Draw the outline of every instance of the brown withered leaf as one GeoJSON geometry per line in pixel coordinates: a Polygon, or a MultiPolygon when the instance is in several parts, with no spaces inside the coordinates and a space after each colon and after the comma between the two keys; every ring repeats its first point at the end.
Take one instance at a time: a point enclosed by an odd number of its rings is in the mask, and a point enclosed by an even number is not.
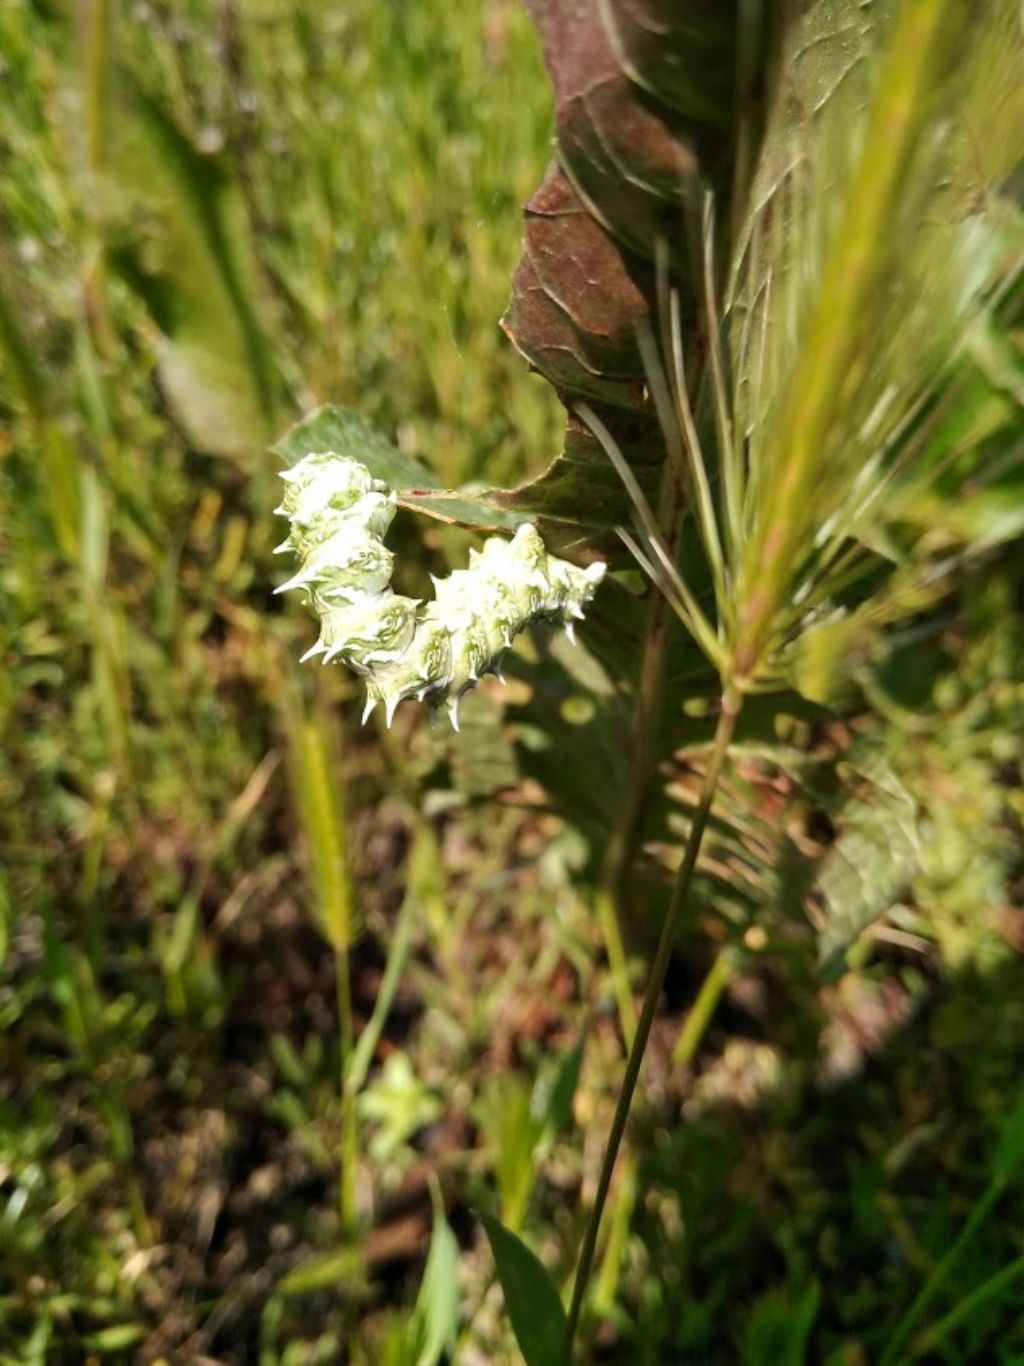
{"type": "Polygon", "coordinates": [[[525,210],[524,252],[514,277],[512,302],[502,327],[530,362],[560,387],[629,409],[643,405],[643,372],[634,336],[637,322],[647,313],[650,282],[643,266],[622,254],[588,211],[560,167],[554,164],[525,210]]]}
{"type": "Polygon", "coordinates": [[[619,0],[527,0],[542,41],[553,84],[560,160],[584,200],[618,237],[649,256],[656,236],[678,237],[679,211],[688,183],[699,177],[721,192],[728,184],[736,64],[737,4],[689,0],[624,4],[619,0]],[[690,98],[679,98],[688,86],[690,98]]]}
{"type": "Polygon", "coordinates": [[[659,240],[665,244],[691,338],[695,336],[690,244],[686,239],[687,204],[698,210],[706,191],[714,197],[723,264],[731,224],[737,220],[735,195],[744,196],[761,134],[774,35],[781,29],[774,3],[755,21],[744,18],[739,0],[528,0],[554,88],[558,159],[525,209],[524,247],[503,326],[520,353],[555,386],[570,412],[564,452],[537,481],[498,497],[503,505],[592,529],[630,522],[629,502],[600,445],[571,411],[581,399],[595,407],[634,469],[648,498],[656,502],[665,451],[645,377],[636,331],[655,311],[654,258],[659,240]]]}

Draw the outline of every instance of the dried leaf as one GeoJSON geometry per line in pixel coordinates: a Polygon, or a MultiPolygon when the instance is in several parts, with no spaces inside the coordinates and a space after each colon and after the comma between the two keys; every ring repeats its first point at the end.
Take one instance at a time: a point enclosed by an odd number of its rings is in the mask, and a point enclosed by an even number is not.
{"type": "Polygon", "coordinates": [[[657,506],[665,446],[648,388],[636,330],[655,312],[654,261],[658,241],[667,245],[686,314],[692,320],[691,246],[686,240],[685,210],[712,192],[724,241],[748,181],[748,166],[759,142],[770,76],[776,6],[755,21],[736,0],[717,6],[682,0],[533,0],[529,6],[540,34],[555,93],[558,161],[525,209],[524,254],[515,275],[505,329],[523,356],[558,389],[570,412],[564,452],[539,479],[503,499],[506,505],[595,529],[630,523],[631,503],[599,443],[570,410],[580,398],[589,401],[626,456],[648,501],[657,506]]]}

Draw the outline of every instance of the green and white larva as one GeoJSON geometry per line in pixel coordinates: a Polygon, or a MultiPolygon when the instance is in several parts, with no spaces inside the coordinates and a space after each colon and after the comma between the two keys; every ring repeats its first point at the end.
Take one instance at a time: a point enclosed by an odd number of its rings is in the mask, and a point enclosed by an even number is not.
{"type": "Polygon", "coordinates": [[[549,555],[535,526],[522,524],[511,540],[491,536],[479,551],[470,551],[470,567],[434,581],[435,598],[429,603],[395,594],[390,586],[394,557],[382,542],[396,510],[396,496],[358,461],[331,451],[309,454],[282,474],[286,491],[277,512],[289,519],[291,531],[277,552],[293,551],[301,561],[298,573],[276,590],[301,589],[321,621],[320,638],[303,659],[322,654],[324,662],[339,659],[365,678],[367,690],[363,721],[381,701],[389,726],[398,703],[405,698],[425,699],[434,710],[445,704],[457,730],[459,697],[486,671],[499,673],[501,656],[517,633],[534,620],[561,620],[572,638],[573,620],[581,618],[606,570],[600,562],[583,569],[549,555]]]}

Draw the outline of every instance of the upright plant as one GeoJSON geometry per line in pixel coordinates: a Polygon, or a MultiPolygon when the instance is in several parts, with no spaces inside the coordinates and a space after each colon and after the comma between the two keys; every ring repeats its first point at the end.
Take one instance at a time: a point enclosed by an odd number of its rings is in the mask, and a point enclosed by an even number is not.
{"type": "MultiPolygon", "coordinates": [[[[560,547],[602,553],[614,571],[637,562],[659,591],[638,600],[625,572],[598,593],[585,640],[604,683],[594,690],[593,760],[618,765],[609,803],[550,753],[523,757],[563,809],[606,850],[600,870],[604,893],[624,911],[644,838],[666,815],[656,787],[660,767],[672,767],[694,691],[712,696],[715,722],[636,1024],[565,1323],[523,1339],[521,1266],[504,1241],[497,1261],[519,1285],[508,1297],[519,1340],[530,1360],[570,1360],[609,1188],[655,1012],[709,824],[721,819],[720,778],[756,699],[793,697],[834,704],[845,662],[871,635],[935,600],[967,557],[1022,530],[1020,312],[1024,225],[1014,194],[1024,116],[1021,16],[1009,5],[958,0],[820,0],[708,7],[694,3],[533,0],[555,86],[559,160],[528,207],[525,245],[506,328],[517,346],[557,387],[569,411],[565,451],[541,477],[513,491],[446,491],[348,414],[324,409],[291,431],[278,448],[297,472],[333,451],[395,487],[397,502],[443,519],[501,531],[533,518],[560,547]]],[[[451,658],[386,691],[373,671],[397,660],[367,657],[365,629],[356,648],[337,646],[384,697],[449,693],[492,661],[483,644],[460,673],[451,658]]],[[[486,552],[498,572],[461,644],[506,628],[498,610],[512,552],[486,552]]],[[[457,593],[440,593],[429,627],[447,634],[466,606],[457,593]]],[[[562,613],[566,591],[533,604],[517,620],[562,613]]],[[[556,686],[537,689],[531,715],[549,726],[556,686]]],[[[599,572],[558,570],[588,600],[599,572]]],[[[847,938],[861,928],[860,911],[843,922],[847,938]]],[[[331,573],[345,569],[330,548],[331,573]]]]}

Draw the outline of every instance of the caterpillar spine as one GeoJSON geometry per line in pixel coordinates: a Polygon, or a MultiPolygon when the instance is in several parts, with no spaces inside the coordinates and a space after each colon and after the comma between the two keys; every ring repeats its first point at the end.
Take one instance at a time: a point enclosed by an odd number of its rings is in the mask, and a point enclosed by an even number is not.
{"type": "Polygon", "coordinates": [[[581,619],[606,569],[600,562],[581,569],[548,553],[534,525],[522,524],[510,541],[494,535],[469,555],[469,567],[433,581],[435,596],[429,603],[396,594],[390,586],[394,557],[383,542],[396,510],[396,495],[357,460],[334,452],[310,453],[282,474],[286,489],[277,513],[289,518],[290,532],[275,553],[293,552],[301,562],[298,571],[275,591],[300,590],[321,621],[319,638],[302,660],[322,655],[324,663],[340,659],[366,680],[367,697],[362,721],[382,702],[389,727],[399,702],[410,697],[426,701],[434,712],[444,704],[457,730],[459,698],[486,672],[500,673],[502,655],[525,625],[541,620],[562,621],[572,640],[574,620],[581,619]]]}

